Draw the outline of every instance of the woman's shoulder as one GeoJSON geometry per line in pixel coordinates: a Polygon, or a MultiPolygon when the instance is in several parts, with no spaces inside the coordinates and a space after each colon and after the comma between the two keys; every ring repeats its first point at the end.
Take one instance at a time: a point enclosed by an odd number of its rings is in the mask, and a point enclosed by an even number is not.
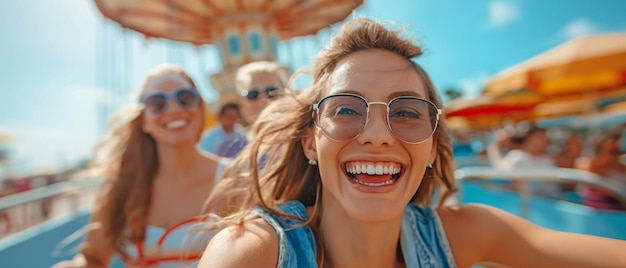
{"type": "Polygon", "coordinates": [[[507,212],[491,206],[475,203],[449,206],[445,206],[437,208],[437,213],[445,227],[457,227],[462,230],[472,228],[476,231],[484,231],[487,233],[493,233],[499,225],[507,225],[512,221],[517,221],[519,218],[507,212]]]}
{"type": "Polygon", "coordinates": [[[451,219],[470,219],[475,217],[487,211],[494,209],[494,208],[489,206],[477,203],[470,203],[466,204],[452,205],[447,206],[443,206],[436,208],[437,212],[443,220],[450,218],[451,219]]]}
{"type": "Polygon", "coordinates": [[[513,245],[522,240],[523,233],[529,234],[538,229],[535,225],[503,210],[493,207],[481,204],[464,204],[460,205],[441,207],[436,210],[440,218],[453,252],[456,261],[459,265],[475,263],[490,258],[494,255],[502,254],[503,256],[510,253],[510,250],[515,247],[505,245],[513,245]],[[514,240],[516,243],[509,243],[514,240]],[[473,250],[465,250],[469,248],[473,250]]]}
{"type": "Polygon", "coordinates": [[[276,267],[278,262],[279,244],[279,239],[273,227],[260,217],[240,224],[227,227],[218,232],[211,240],[204,253],[198,267],[276,267]]]}

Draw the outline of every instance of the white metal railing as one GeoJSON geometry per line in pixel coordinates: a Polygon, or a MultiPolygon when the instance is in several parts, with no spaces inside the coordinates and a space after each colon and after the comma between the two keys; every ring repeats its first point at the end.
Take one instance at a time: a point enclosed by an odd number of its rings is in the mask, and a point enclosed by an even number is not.
{"type": "Polygon", "coordinates": [[[626,205],[626,186],[625,186],[610,179],[604,178],[594,173],[577,169],[561,168],[541,168],[513,169],[507,170],[490,167],[463,167],[455,171],[455,177],[457,181],[469,180],[480,181],[499,180],[524,182],[523,186],[520,193],[522,198],[521,209],[521,213],[523,217],[527,218],[529,214],[530,200],[533,194],[530,187],[528,186],[528,182],[533,182],[574,183],[579,184],[590,185],[608,192],[623,204],[626,205]]]}
{"type": "MultiPolygon", "coordinates": [[[[8,222],[0,223],[0,238],[38,224],[52,217],[74,213],[84,207],[91,206],[97,188],[100,184],[100,179],[92,177],[65,181],[41,187],[28,191],[14,194],[0,198],[0,215],[8,216],[0,219],[8,222]]],[[[460,168],[455,171],[455,178],[459,181],[466,180],[487,181],[496,179],[500,180],[526,182],[536,181],[545,182],[574,183],[594,186],[610,193],[622,203],[626,205],[626,186],[604,178],[594,173],[575,169],[559,168],[543,168],[504,170],[491,167],[473,166],[460,168]]],[[[533,194],[529,187],[522,187],[520,193],[522,198],[521,211],[522,217],[528,217],[529,213],[530,199],[533,194]]]]}
{"type": "Polygon", "coordinates": [[[0,198],[0,238],[20,231],[38,224],[49,219],[56,217],[75,213],[80,209],[91,206],[98,185],[100,185],[100,179],[93,178],[87,178],[73,179],[40,187],[27,191],[13,194],[0,198]]]}

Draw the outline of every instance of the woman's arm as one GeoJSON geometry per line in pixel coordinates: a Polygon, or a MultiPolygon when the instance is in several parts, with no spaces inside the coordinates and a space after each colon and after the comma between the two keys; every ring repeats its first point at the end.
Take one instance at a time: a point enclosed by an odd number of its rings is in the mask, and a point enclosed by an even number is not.
{"type": "Polygon", "coordinates": [[[231,226],[224,229],[219,232],[212,238],[203,255],[199,263],[198,267],[266,267],[270,268],[277,267],[279,250],[279,243],[277,235],[274,229],[262,219],[256,219],[239,226],[231,226]]]}
{"type": "Polygon", "coordinates": [[[81,246],[81,252],[75,256],[72,260],[59,262],[51,267],[53,268],[104,268],[109,267],[115,252],[110,242],[111,240],[106,238],[102,229],[97,219],[92,218],[90,223],[87,226],[87,232],[84,240],[81,246]]]}
{"type": "Polygon", "coordinates": [[[461,266],[484,262],[496,263],[513,267],[626,267],[626,241],[586,235],[554,231],[539,226],[501,210],[483,205],[465,205],[457,208],[455,212],[445,210],[441,213],[444,226],[449,238],[455,259],[459,260],[461,266]]]}

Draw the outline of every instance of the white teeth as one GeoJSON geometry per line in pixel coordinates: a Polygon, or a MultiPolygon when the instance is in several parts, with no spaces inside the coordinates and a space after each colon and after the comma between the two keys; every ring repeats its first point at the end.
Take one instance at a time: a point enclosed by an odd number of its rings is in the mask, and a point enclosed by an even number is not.
{"type": "Polygon", "coordinates": [[[354,163],[346,165],[346,170],[348,173],[357,174],[380,175],[387,174],[391,174],[391,175],[400,173],[401,167],[396,164],[390,163],[379,163],[367,162],[365,163],[354,163]]]}
{"type": "Polygon", "coordinates": [[[177,120],[170,122],[166,124],[166,128],[170,129],[182,127],[187,125],[189,123],[185,120],[180,119],[182,120],[177,120]]]}
{"type": "Polygon", "coordinates": [[[371,186],[380,186],[392,184],[395,181],[391,180],[388,180],[383,182],[377,183],[371,183],[358,180],[354,180],[357,182],[364,185],[371,186]]]}

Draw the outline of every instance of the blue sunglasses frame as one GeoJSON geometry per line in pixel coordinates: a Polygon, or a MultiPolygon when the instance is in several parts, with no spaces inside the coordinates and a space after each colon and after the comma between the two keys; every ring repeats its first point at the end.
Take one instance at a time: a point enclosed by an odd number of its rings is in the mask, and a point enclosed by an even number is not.
{"type": "Polygon", "coordinates": [[[184,109],[191,109],[196,108],[199,104],[199,94],[195,88],[181,88],[177,90],[169,93],[159,92],[143,96],[139,101],[144,104],[144,111],[150,114],[154,115],[158,115],[163,113],[167,111],[169,107],[170,99],[174,99],[178,106],[184,109]],[[163,106],[152,109],[150,107],[151,103],[148,103],[148,99],[155,97],[162,97],[164,100],[163,106]],[[185,104],[180,98],[180,93],[191,93],[193,97],[194,102],[190,104],[185,104]]]}

